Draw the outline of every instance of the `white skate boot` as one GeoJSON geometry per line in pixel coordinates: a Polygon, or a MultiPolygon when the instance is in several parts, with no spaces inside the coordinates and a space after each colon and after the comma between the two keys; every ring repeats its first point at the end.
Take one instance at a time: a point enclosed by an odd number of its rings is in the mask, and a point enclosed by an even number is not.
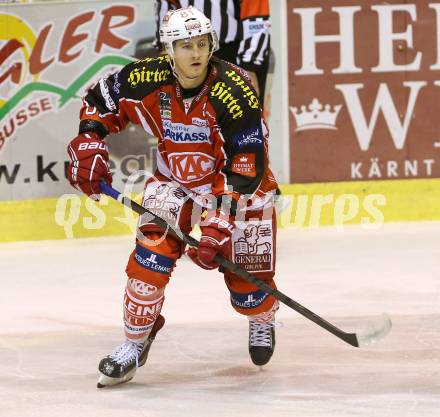
{"type": "Polygon", "coordinates": [[[159,315],[148,338],[143,342],[138,343],[128,340],[123,343],[111,354],[100,361],[99,366],[99,377],[97,387],[100,388],[116,385],[130,381],[134,376],[138,367],[143,366],[146,362],[150,348],[158,331],[163,327],[165,320],[163,316],[159,315]]]}

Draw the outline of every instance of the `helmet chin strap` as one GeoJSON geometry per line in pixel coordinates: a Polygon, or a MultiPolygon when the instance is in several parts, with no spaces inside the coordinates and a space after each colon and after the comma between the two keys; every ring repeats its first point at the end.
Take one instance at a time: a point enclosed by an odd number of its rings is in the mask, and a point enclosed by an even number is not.
{"type": "Polygon", "coordinates": [[[170,67],[171,65],[173,75],[174,75],[179,82],[185,81],[181,77],[176,70],[176,65],[174,57],[174,52],[173,47],[172,45],[168,45],[166,49],[169,57],[170,59],[170,67]]]}
{"type": "Polygon", "coordinates": [[[170,56],[170,63],[172,68],[172,72],[173,74],[182,86],[186,83],[184,82],[192,79],[184,76],[185,75],[180,75],[176,69],[175,61],[173,57],[170,56]]]}

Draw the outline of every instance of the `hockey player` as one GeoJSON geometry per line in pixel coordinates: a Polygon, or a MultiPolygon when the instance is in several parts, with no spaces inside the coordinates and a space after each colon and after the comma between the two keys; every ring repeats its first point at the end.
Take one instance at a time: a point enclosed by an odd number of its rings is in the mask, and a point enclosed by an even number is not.
{"type": "MultiPolygon", "coordinates": [[[[214,0],[199,0],[197,5],[212,22],[214,29],[219,36],[218,42],[219,48],[214,52],[214,56],[233,63],[246,70],[253,86],[256,91],[266,119],[268,120],[270,109],[270,91],[271,79],[268,75],[271,59],[273,64],[274,57],[270,58],[270,38],[270,9],[269,0],[231,0],[225,3],[214,0]],[[265,90],[267,82],[269,88],[265,90]]],[[[160,51],[163,45],[160,39],[160,27],[163,16],[170,10],[194,5],[194,0],[155,0],[156,34],[155,45],[160,51]]],[[[287,202],[282,200],[281,191],[278,186],[276,190],[275,205],[278,213],[282,212],[286,207],[287,202]]]]}
{"type": "MultiPolygon", "coordinates": [[[[161,28],[161,41],[166,46],[167,56],[145,59],[128,65],[118,72],[98,82],[86,95],[80,114],[79,135],[70,142],[68,149],[71,160],[68,173],[70,183],[90,196],[99,194],[99,180],[112,181],[108,163],[109,156],[104,139],[109,132],[119,132],[130,122],[142,125],[145,130],[159,138],[156,175],[146,181],[142,204],[187,234],[195,223],[200,224],[202,233],[199,249],[188,249],[187,254],[199,266],[206,269],[219,268],[213,258],[219,252],[274,287],[276,222],[272,205],[276,182],[268,166],[267,149],[267,131],[262,115],[259,101],[244,71],[234,65],[211,56],[218,46],[217,37],[208,18],[194,7],[167,12],[161,28]],[[203,208],[207,216],[202,221],[199,215],[203,208]]],[[[144,365],[152,342],[165,321],[161,313],[165,290],[177,261],[185,251],[182,242],[141,216],[135,247],[129,258],[126,271],[128,277],[124,299],[124,327],[126,340],[99,364],[99,387],[130,381],[139,366],[144,365]]],[[[252,361],[257,365],[265,365],[270,359],[275,347],[274,317],[279,304],[274,298],[225,269],[224,276],[233,308],[249,319],[249,350],[252,361]]]]}

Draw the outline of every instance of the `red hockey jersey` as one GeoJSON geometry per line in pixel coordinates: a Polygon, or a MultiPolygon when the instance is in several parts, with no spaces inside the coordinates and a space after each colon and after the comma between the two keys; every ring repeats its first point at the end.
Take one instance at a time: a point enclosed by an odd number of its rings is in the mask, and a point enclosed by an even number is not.
{"type": "Polygon", "coordinates": [[[166,55],[155,58],[147,58],[130,64],[105,79],[101,79],[86,95],[80,114],[80,133],[93,130],[103,137],[109,132],[119,132],[130,122],[140,125],[149,133],[158,137],[157,169],[156,176],[176,181],[185,189],[197,195],[213,194],[217,198],[227,194],[237,200],[243,195],[252,196],[252,207],[261,206],[273,193],[277,185],[268,165],[267,131],[258,99],[244,71],[235,65],[214,58],[210,61],[207,79],[189,108],[185,109],[181,88],[173,74],[166,55]]]}

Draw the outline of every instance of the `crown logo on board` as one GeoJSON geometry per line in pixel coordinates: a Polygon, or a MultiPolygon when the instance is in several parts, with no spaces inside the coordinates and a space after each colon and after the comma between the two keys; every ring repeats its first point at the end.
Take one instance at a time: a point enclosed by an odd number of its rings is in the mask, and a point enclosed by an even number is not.
{"type": "Polygon", "coordinates": [[[302,105],[299,110],[298,107],[290,107],[291,112],[295,118],[297,127],[296,127],[295,131],[309,130],[314,129],[327,129],[336,130],[336,120],[342,105],[336,105],[332,107],[328,104],[322,105],[317,98],[314,98],[308,106],[302,105]]]}

